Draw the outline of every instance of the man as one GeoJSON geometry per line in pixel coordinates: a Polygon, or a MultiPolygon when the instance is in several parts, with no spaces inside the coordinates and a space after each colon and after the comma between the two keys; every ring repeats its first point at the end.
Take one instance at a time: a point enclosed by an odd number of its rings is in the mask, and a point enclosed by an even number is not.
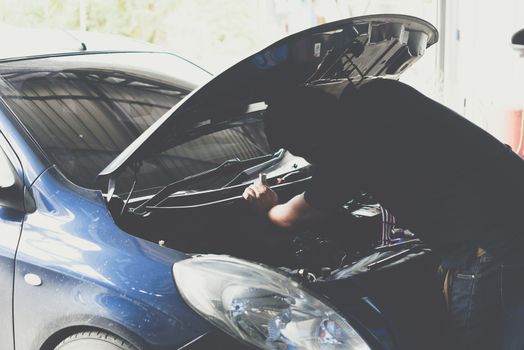
{"type": "Polygon", "coordinates": [[[313,176],[307,191],[279,205],[277,194],[259,181],[245,190],[244,197],[276,225],[291,228],[320,220],[339,208],[361,190],[371,194],[396,217],[401,226],[411,229],[442,258],[442,265],[448,272],[448,299],[450,319],[462,349],[522,349],[524,324],[518,311],[524,297],[524,255],[521,251],[522,231],[521,216],[524,211],[524,162],[506,146],[481,129],[444,106],[428,98],[409,86],[392,80],[375,79],[356,88],[349,86],[338,99],[313,88],[301,88],[270,104],[265,116],[266,133],[271,146],[285,148],[313,163],[313,176]]]}

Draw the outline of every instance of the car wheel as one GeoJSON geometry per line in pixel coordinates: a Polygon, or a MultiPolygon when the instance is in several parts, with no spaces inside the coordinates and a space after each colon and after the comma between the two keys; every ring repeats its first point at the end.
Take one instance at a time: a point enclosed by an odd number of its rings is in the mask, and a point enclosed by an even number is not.
{"type": "Polygon", "coordinates": [[[82,332],[76,333],[66,338],[55,347],[55,350],[138,350],[138,349],[123,339],[109,333],[101,331],[86,331],[82,332]]]}

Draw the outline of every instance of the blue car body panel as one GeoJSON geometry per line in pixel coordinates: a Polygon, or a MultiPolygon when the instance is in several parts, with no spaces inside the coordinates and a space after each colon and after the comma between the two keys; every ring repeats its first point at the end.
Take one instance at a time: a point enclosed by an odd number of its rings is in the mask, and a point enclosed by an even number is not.
{"type": "Polygon", "coordinates": [[[71,183],[55,168],[49,168],[35,182],[31,188],[38,210],[26,216],[18,251],[15,276],[14,295],[15,330],[25,330],[16,332],[16,349],[38,349],[50,335],[68,327],[83,326],[94,326],[113,332],[147,348],[172,348],[188,342],[209,330],[209,324],[194,313],[181,299],[176,289],[171,270],[173,264],[187,255],[130,235],[120,230],[114,223],[99,192],[83,189],[71,183]],[[43,281],[41,286],[31,286],[23,280],[27,273],[37,274],[43,281]]]}
{"type": "MultiPolygon", "coordinates": [[[[0,314],[0,349],[14,349],[13,320],[12,306],[13,298],[13,281],[16,250],[22,228],[22,223],[24,219],[24,214],[12,209],[0,207],[0,278],[2,282],[0,285],[0,309],[5,311],[0,314]]],[[[23,173],[21,165],[10,145],[5,138],[3,134],[0,134],[0,152],[4,152],[16,171],[19,177],[23,179],[23,173]]]]}
{"type": "Polygon", "coordinates": [[[16,249],[22,226],[23,215],[4,208],[0,208],[0,224],[2,228],[0,236],[0,278],[2,282],[0,286],[0,308],[5,311],[0,314],[0,348],[5,349],[13,349],[13,329],[12,306],[12,296],[14,261],[16,249]]]}

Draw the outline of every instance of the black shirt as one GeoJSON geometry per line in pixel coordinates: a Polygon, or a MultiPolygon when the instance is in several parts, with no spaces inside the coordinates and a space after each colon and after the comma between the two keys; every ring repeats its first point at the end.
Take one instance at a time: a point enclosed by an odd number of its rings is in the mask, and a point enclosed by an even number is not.
{"type": "Polygon", "coordinates": [[[430,99],[409,86],[393,80],[377,79],[364,84],[357,89],[346,89],[339,99],[339,125],[323,160],[315,166],[312,181],[304,197],[311,206],[327,211],[338,208],[360,191],[368,192],[394,215],[401,226],[410,229],[443,258],[443,264],[449,267],[457,266],[479,247],[496,247],[499,242],[508,240],[520,234],[519,216],[524,213],[524,162],[505,145],[477,126],[446,107],[430,99]]]}

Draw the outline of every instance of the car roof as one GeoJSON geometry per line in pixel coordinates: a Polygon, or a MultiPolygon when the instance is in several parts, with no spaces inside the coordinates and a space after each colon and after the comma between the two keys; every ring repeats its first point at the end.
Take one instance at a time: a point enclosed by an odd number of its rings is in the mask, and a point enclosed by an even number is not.
{"type": "Polygon", "coordinates": [[[44,57],[62,55],[69,55],[100,52],[127,52],[131,51],[152,52],[166,52],[161,47],[134,39],[118,35],[90,32],[58,30],[54,29],[45,29],[23,28],[4,24],[0,24],[0,40],[3,44],[0,48],[0,62],[7,61],[38,57],[44,57]]]}

